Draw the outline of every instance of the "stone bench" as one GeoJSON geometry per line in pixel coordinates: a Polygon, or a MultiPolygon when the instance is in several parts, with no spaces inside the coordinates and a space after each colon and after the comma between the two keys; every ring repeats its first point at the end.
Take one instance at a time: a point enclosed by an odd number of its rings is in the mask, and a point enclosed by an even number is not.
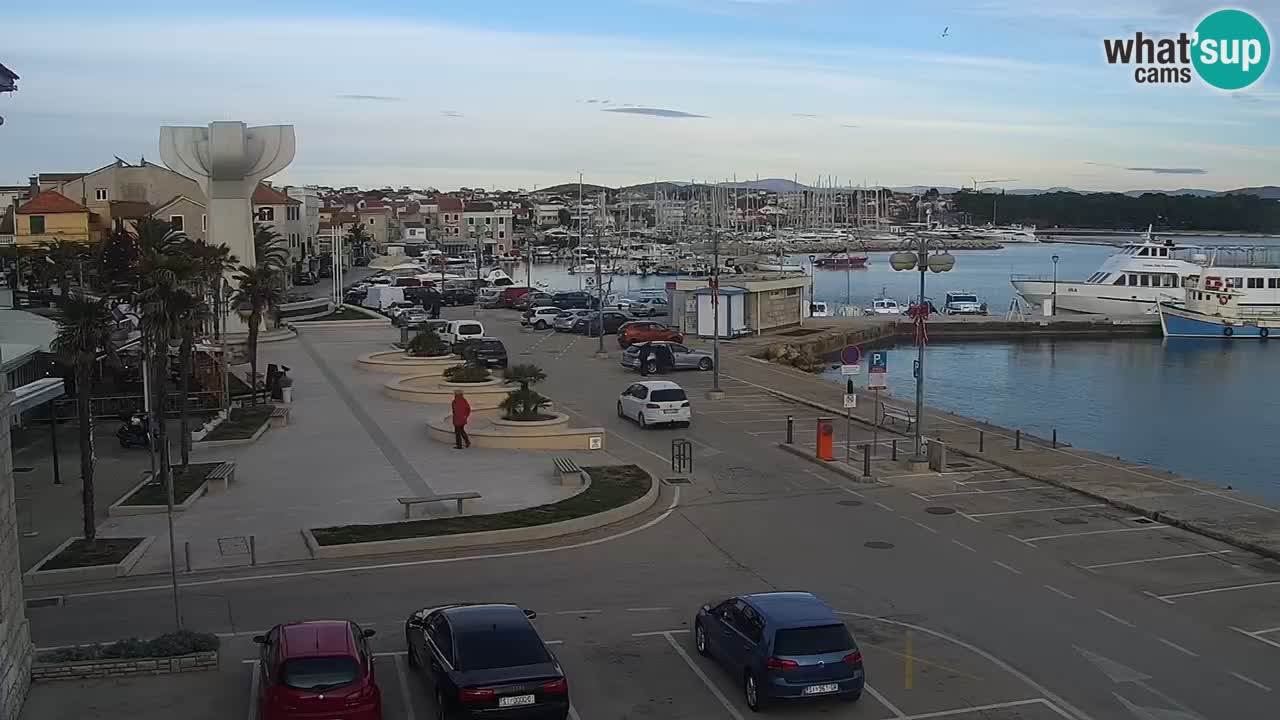
{"type": "Polygon", "coordinates": [[[404,519],[410,519],[411,508],[415,505],[433,502],[456,501],[458,515],[463,514],[463,500],[478,499],[483,496],[477,491],[464,491],[463,492],[447,493],[430,496],[402,497],[395,498],[404,508],[404,519]]]}
{"type": "Polygon", "coordinates": [[[230,461],[225,461],[220,463],[217,467],[206,476],[206,481],[210,483],[221,483],[224,492],[229,488],[229,483],[235,479],[235,463],[230,461]]]}
{"type": "Polygon", "coordinates": [[[269,418],[270,426],[276,428],[288,426],[291,408],[287,405],[274,405],[269,418]]]}
{"type": "Polygon", "coordinates": [[[882,420],[887,419],[896,424],[896,420],[901,420],[906,422],[906,431],[909,432],[916,419],[914,413],[908,409],[888,404],[882,402],[880,405],[881,416],[882,420]]]}
{"type": "Polygon", "coordinates": [[[583,471],[572,458],[563,456],[553,457],[553,463],[559,478],[560,485],[581,485],[583,482],[583,471]]]}

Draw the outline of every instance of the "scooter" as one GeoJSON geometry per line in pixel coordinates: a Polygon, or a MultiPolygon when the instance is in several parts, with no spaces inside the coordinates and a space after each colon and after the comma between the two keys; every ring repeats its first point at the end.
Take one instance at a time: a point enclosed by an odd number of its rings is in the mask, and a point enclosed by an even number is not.
{"type": "Polygon", "coordinates": [[[144,413],[135,413],[123,419],[123,423],[117,432],[117,437],[122,448],[139,447],[150,448],[150,435],[148,427],[148,416],[144,413]]]}

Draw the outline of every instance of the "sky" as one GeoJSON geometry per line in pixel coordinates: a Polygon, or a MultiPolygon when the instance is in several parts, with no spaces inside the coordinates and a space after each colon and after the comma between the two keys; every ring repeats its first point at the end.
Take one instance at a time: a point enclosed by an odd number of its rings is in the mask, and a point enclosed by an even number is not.
{"type": "MultiPolygon", "coordinates": [[[[200,3],[67,1],[10,6],[0,21],[0,61],[21,76],[19,92],[0,97],[0,184],[19,184],[36,172],[90,171],[118,158],[159,161],[158,127],[224,120],[295,125],[298,156],[275,180],[295,185],[532,188],[576,180],[612,186],[663,179],[704,181],[773,176],[854,184],[970,185],[1105,190],[1197,188],[1223,189],[1280,183],[1280,74],[1274,69],[1244,92],[1226,93],[1201,84],[1139,85],[1130,68],[1106,65],[1102,39],[1188,32],[1217,4],[1187,0],[611,0],[382,1],[372,10],[330,0],[210,0],[200,3]]],[[[1258,0],[1231,5],[1255,13],[1280,41],[1280,0],[1258,0]]]]}

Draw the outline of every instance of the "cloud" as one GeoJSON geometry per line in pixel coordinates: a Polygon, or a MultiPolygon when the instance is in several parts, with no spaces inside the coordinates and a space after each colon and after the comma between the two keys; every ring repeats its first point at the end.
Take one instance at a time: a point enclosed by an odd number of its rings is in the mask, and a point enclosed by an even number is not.
{"type": "Polygon", "coordinates": [[[457,111],[451,110],[443,110],[439,113],[443,116],[453,118],[461,118],[466,116],[462,113],[457,111]]]}
{"type": "Polygon", "coordinates": [[[815,118],[820,117],[816,114],[810,113],[792,113],[792,117],[805,118],[815,118]]]}
{"type": "Polygon", "coordinates": [[[677,110],[663,108],[641,107],[621,107],[617,108],[609,108],[602,110],[602,112],[646,115],[665,118],[705,118],[709,116],[695,114],[677,110]]]}
{"type": "Polygon", "coordinates": [[[841,124],[840,127],[845,128],[860,128],[863,126],[856,124],[841,124]]]}
{"type": "Polygon", "coordinates": [[[1152,167],[1127,167],[1123,168],[1130,171],[1166,175],[1203,175],[1207,174],[1207,170],[1200,168],[1174,168],[1152,167]]]}
{"type": "Polygon", "coordinates": [[[341,94],[336,96],[339,99],[355,101],[393,102],[402,102],[405,98],[397,96],[376,95],[368,94],[341,94]]]}

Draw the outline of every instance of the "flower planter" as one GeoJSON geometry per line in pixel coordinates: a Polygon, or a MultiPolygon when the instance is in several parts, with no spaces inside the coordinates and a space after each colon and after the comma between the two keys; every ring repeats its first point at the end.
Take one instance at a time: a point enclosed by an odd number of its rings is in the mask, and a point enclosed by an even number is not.
{"type": "Polygon", "coordinates": [[[436,357],[415,357],[399,350],[370,353],[360,356],[357,360],[357,366],[370,371],[388,374],[408,375],[441,377],[446,369],[464,362],[461,358],[455,355],[448,355],[436,357]]]}
{"type": "Polygon", "coordinates": [[[34,566],[23,574],[25,584],[32,586],[57,584],[62,583],[88,582],[112,579],[128,575],[154,541],[154,536],[143,537],[132,550],[119,561],[114,563],[54,569],[43,569],[66,548],[80,538],[69,538],[42,559],[34,566]]]}
{"type": "Polygon", "coordinates": [[[490,420],[496,431],[509,435],[522,436],[541,436],[567,429],[569,418],[568,414],[547,411],[543,414],[554,416],[550,419],[531,421],[510,420],[501,417],[490,420]]]}
{"type": "Polygon", "coordinates": [[[77,680],[103,678],[169,674],[216,670],[218,666],[218,650],[162,658],[117,658],[57,663],[34,662],[31,668],[31,681],[77,680]]]}
{"type": "Polygon", "coordinates": [[[438,375],[415,375],[384,383],[384,392],[390,397],[411,402],[431,404],[447,404],[453,401],[454,391],[461,388],[473,410],[496,409],[510,391],[510,386],[500,379],[493,379],[476,383],[456,383],[445,381],[438,375]]]}

